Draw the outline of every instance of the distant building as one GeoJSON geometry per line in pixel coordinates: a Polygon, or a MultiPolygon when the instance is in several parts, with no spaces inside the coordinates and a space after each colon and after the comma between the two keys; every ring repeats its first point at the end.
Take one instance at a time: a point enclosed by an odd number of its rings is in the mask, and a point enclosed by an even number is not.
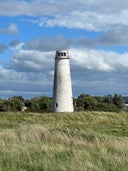
{"type": "Polygon", "coordinates": [[[128,104],[124,103],[123,106],[122,110],[128,111],[128,104]]]}

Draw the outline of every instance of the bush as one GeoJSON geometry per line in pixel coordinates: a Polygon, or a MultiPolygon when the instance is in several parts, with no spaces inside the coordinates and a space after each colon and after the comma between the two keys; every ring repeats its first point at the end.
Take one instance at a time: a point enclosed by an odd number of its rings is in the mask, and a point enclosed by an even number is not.
{"type": "Polygon", "coordinates": [[[87,95],[84,99],[84,109],[87,110],[95,110],[95,109],[97,105],[97,101],[94,97],[88,96],[87,95]]]}
{"type": "Polygon", "coordinates": [[[107,111],[112,112],[119,112],[120,111],[118,107],[113,104],[103,103],[97,103],[97,105],[95,109],[95,110],[100,111],[104,111],[109,112],[107,111]]]}

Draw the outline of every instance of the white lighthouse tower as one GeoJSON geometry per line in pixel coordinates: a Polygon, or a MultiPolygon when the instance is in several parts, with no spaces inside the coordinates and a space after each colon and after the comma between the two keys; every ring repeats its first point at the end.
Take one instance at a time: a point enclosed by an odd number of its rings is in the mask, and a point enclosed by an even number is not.
{"type": "Polygon", "coordinates": [[[69,56],[68,51],[56,51],[55,60],[54,78],[53,96],[53,108],[54,112],[72,112],[74,111],[73,104],[72,89],[71,80],[70,71],[69,56]]]}

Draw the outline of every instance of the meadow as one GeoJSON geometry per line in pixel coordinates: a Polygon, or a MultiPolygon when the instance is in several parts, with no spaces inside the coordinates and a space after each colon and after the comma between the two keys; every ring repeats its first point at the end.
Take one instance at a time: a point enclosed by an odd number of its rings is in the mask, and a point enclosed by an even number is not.
{"type": "Polygon", "coordinates": [[[95,112],[92,111],[88,112],[62,113],[59,114],[51,113],[45,113],[41,114],[37,113],[16,113],[6,112],[0,113],[0,171],[127,171],[128,169],[128,113],[126,112],[115,113],[105,112],[95,112]]]}

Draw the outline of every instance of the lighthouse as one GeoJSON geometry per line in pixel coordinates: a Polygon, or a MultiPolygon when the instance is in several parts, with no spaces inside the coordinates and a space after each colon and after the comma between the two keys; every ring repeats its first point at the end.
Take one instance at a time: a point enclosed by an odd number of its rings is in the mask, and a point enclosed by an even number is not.
{"type": "Polygon", "coordinates": [[[70,70],[69,55],[68,51],[56,51],[55,58],[54,78],[53,93],[53,111],[56,112],[72,112],[74,111],[73,104],[72,90],[71,77],[70,70]]]}

